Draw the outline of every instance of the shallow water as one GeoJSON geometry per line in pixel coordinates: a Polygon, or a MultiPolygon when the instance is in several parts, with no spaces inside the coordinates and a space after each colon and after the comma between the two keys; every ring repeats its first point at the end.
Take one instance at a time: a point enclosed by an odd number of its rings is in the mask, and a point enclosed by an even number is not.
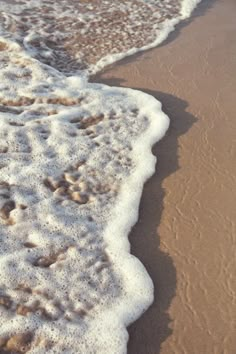
{"type": "Polygon", "coordinates": [[[95,64],[102,58],[108,55],[127,51],[132,48],[140,48],[154,41],[162,29],[163,24],[166,20],[175,18],[180,15],[181,8],[179,0],[149,1],[138,0],[114,1],[99,0],[89,1],[60,1],[46,0],[38,1],[32,0],[30,1],[15,1],[10,3],[6,1],[1,1],[0,6],[2,10],[1,19],[1,32],[8,38],[13,39],[19,43],[37,59],[62,71],[67,72],[88,68],[91,64],[95,64]]]}

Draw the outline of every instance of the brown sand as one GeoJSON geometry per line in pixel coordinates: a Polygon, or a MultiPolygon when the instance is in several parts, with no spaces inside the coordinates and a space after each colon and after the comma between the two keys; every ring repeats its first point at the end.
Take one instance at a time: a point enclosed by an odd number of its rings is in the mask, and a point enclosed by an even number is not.
{"type": "Polygon", "coordinates": [[[109,84],[137,88],[149,93],[161,100],[163,104],[163,109],[171,118],[171,126],[167,136],[153,149],[158,158],[157,170],[154,176],[145,186],[140,209],[140,218],[131,235],[132,251],[145,265],[155,284],[155,301],[151,307],[130,329],[129,354],[147,354],[151,353],[172,354],[231,354],[236,353],[236,266],[235,262],[236,240],[235,228],[236,214],[235,202],[236,198],[236,172],[235,153],[236,119],[236,4],[235,0],[204,0],[194,13],[191,19],[178,26],[163,45],[153,50],[125,60],[97,77],[95,81],[101,81],[109,84]]]}

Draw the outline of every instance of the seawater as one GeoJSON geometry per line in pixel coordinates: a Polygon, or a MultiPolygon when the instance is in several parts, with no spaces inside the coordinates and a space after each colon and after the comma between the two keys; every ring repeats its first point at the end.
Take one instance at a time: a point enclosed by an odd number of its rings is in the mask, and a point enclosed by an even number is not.
{"type": "Polygon", "coordinates": [[[89,83],[89,75],[120,58],[156,45],[161,42],[181,19],[189,16],[197,1],[145,1],[141,0],[131,1],[72,1],[0,0],[0,246],[0,351],[24,353],[125,353],[128,336],[126,328],[146,310],[153,300],[153,284],[142,264],[131,254],[127,236],[138,217],[138,207],[144,182],[151,176],[155,168],[155,158],[150,151],[155,142],[162,138],[168,128],[169,118],[161,111],[161,103],[149,95],[134,90],[89,83]]]}

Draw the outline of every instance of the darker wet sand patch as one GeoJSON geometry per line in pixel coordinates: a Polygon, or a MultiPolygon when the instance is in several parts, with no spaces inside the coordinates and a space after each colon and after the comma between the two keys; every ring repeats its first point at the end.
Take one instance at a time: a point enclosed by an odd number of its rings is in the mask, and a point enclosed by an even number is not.
{"type": "Polygon", "coordinates": [[[221,1],[209,0],[201,3],[190,20],[180,25],[159,48],[125,59],[121,63],[106,70],[94,80],[109,84],[136,88],[151,94],[163,103],[163,110],[170,116],[171,126],[165,138],[155,146],[154,152],[157,156],[157,168],[156,173],[145,186],[140,209],[140,217],[130,236],[132,252],[144,263],[155,284],[155,301],[148,311],[135,323],[129,327],[130,338],[128,349],[128,354],[213,353],[233,353],[236,346],[233,323],[235,310],[236,287],[233,281],[235,277],[235,235],[233,231],[235,224],[235,146],[235,104],[234,93],[236,89],[235,70],[235,61],[236,47],[234,39],[236,27],[234,16],[236,10],[234,1],[221,1]]]}

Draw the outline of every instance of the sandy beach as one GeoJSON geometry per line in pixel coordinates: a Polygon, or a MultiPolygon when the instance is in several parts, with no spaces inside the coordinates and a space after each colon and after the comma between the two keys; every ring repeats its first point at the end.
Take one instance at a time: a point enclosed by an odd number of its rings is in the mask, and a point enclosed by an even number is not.
{"type": "Polygon", "coordinates": [[[179,25],[163,44],[157,48],[124,60],[100,74],[93,80],[116,86],[131,87],[151,94],[163,103],[163,110],[170,116],[171,126],[166,137],[156,145],[153,151],[157,157],[156,173],[145,186],[140,207],[140,217],[130,236],[133,254],[137,256],[145,266],[155,285],[155,301],[148,311],[135,323],[129,328],[130,338],[128,349],[128,354],[222,354],[235,354],[236,342],[235,332],[236,320],[235,245],[235,227],[236,213],[235,209],[236,191],[235,137],[236,129],[235,117],[236,109],[235,97],[236,87],[236,44],[235,40],[236,26],[235,16],[236,4],[234,0],[204,0],[197,8],[190,19],[179,25]]]}

